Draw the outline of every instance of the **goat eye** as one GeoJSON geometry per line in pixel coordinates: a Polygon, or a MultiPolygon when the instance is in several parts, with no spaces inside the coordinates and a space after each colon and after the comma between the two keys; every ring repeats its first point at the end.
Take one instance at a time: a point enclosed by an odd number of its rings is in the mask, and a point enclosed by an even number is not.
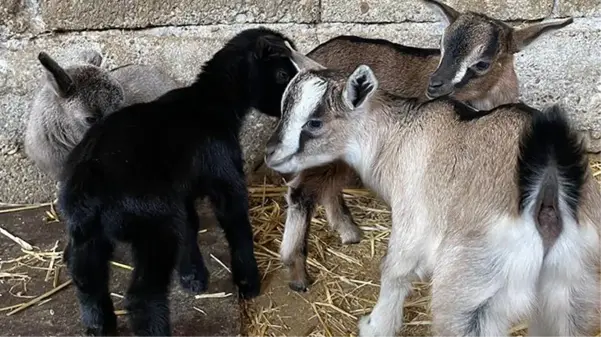
{"type": "Polygon", "coordinates": [[[306,128],[307,128],[312,131],[315,131],[319,129],[323,126],[323,122],[320,120],[312,119],[314,120],[310,120],[305,124],[306,128]]]}
{"type": "Polygon", "coordinates": [[[276,82],[279,84],[284,84],[288,82],[290,78],[288,73],[285,71],[281,69],[277,71],[276,76],[276,82]]]}
{"type": "Polygon", "coordinates": [[[98,119],[97,117],[86,117],[85,119],[86,123],[90,124],[94,124],[98,119]]]}
{"type": "Polygon", "coordinates": [[[490,62],[484,61],[479,61],[475,66],[476,70],[480,71],[484,71],[488,69],[490,66],[491,65],[490,62]]]}

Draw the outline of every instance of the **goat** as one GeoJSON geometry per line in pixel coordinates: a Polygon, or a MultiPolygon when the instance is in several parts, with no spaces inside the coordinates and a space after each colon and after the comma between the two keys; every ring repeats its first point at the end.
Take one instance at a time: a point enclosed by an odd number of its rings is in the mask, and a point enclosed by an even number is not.
{"type": "MultiPolygon", "coordinates": [[[[545,32],[563,27],[573,22],[571,18],[536,23],[520,29],[515,29],[501,21],[473,12],[460,13],[447,5],[433,0],[423,0],[438,10],[448,25],[441,39],[441,50],[412,48],[377,39],[369,39],[352,36],[340,36],[326,42],[306,55],[329,67],[350,72],[362,63],[369,65],[381,80],[381,86],[391,93],[405,97],[416,97],[421,101],[447,95],[464,102],[479,110],[489,110],[499,105],[518,102],[518,83],[514,68],[514,55],[545,32]]],[[[339,233],[343,245],[361,241],[361,231],[354,221],[341,192],[349,182],[357,182],[356,173],[341,161],[332,164],[297,172],[295,177],[288,182],[289,189],[287,194],[288,208],[284,236],[280,251],[283,263],[288,267],[290,277],[289,288],[298,291],[306,291],[310,282],[306,268],[307,243],[306,238],[317,201],[323,203],[329,225],[339,233]]]]}
{"type": "Polygon", "coordinates": [[[45,52],[39,52],[38,59],[45,70],[46,75],[40,90],[35,95],[25,134],[25,150],[28,157],[46,174],[56,181],[64,165],[68,154],[82,138],[84,133],[99,119],[121,108],[132,104],[151,101],[179,85],[161,70],[152,66],[131,64],[111,70],[101,69],[102,55],[92,50],[86,50],[80,56],[78,64],[63,68],[45,52]]]}
{"type": "Polygon", "coordinates": [[[393,223],[387,252],[381,267],[381,286],[378,300],[371,314],[359,320],[359,336],[393,336],[402,328],[403,304],[414,280],[431,276],[433,327],[438,334],[448,336],[505,336],[511,324],[535,311],[529,333],[534,336],[585,334],[598,326],[599,286],[598,264],[600,259],[601,193],[588,166],[584,145],[562,109],[555,105],[541,112],[521,103],[501,105],[484,116],[473,116],[463,103],[443,98],[423,103],[393,95],[379,88],[377,78],[369,66],[361,65],[351,74],[326,68],[298,53],[293,53],[292,59],[299,72],[290,82],[282,98],[282,117],[271,140],[273,150],[266,155],[267,166],[282,174],[294,172],[342,160],[358,172],[363,182],[390,205],[393,223]]]}
{"type": "Polygon", "coordinates": [[[208,197],[230,247],[232,277],[242,298],[252,298],[260,292],[260,277],[253,251],[253,236],[248,214],[248,198],[238,131],[246,114],[252,108],[271,116],[279,116],[281,96],[289,80],[297,72],[289,59],[290,51],[284,42],[293,43],[279,32],[263,28],[243,30],[231,39],[206,63],[192,85],[172,90],[154,101],[130,106],[107,116],[91,127],[69,156],[63,173],[64,183],[59,192],[59,206],[67,222],[69,241],[64,253],[68,269],[77,288],[83,323],[89,333],[103,335],[114,332],[116,321],[108,288],[108,263],[115,241],[130,243],[133,252],[134,266],[132,280],[126,295],[126,305],[134,335],[167,335],[171,334],[167,296],[172,270],[177,268],[180,284],[187,290],[198,293],[207,290],[208,275],[197,241],[199,221],[194,205],[195,199],[208,197]]]}

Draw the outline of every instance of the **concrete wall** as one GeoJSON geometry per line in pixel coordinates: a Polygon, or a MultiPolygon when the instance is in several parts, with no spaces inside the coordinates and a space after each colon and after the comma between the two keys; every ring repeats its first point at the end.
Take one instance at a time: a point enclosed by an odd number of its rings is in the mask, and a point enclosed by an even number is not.
{"type": "MultiPolygon", "coordinates": [[[[21,138],[32,95],[43,73],[36,58],[39,51],[47,51],[60,62],[69,63],[76,53],[87,48],[99,49],[105,57],[105,66],[112,67],[133,62],[161,65],[182,82],[189,83],[204,62],[228,39],[243,29],[261,24],[280,30],[295,40],[302,52],[306,52],[330,38],[342,34],[350,34],[383,38],[414,46],[437,47],[442,27],[434,13],[416,0],[87,0],[1,0],[0,9],[0,202],[36,202],[52,199],[54,187],[23,154],[21,138]]],[[[588,138],[590,151],[601,151],[601,0],[447,0],[449,4],[461,10],[474,10],[517,23],[549,17],[575,16],[575,22],[564,29],[548,35],[517,56],[518,75],[521,81],[522,99],[538,108],[553,102],[563,103],[577,120],[577,126],[588,138]]],[[[260,158],[265,137],[275,122],[253,113],[244,133],[249,168],[260,158]]]]}

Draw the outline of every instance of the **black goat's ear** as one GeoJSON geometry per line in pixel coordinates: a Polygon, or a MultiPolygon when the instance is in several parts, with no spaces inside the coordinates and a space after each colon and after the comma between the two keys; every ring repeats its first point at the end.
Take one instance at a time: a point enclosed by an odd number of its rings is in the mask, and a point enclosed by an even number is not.
{"type": "Polygon", "coordinates": [[[286,41],[279,37],[272,35],[266,35],[257,39],[256,49],[254,53],[257,59],[273,57],[289,57],[291,52],[286,45],[286,41]]]}

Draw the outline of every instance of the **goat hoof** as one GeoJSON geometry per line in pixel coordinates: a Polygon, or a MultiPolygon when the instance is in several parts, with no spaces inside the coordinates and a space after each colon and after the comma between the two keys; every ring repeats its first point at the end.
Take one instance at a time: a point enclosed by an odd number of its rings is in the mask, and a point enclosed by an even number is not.
{"type": "Polygon", "coordinates": [[[361,235],[359,235],[355,237],[344,237],[344,235],[341,239],[342,244],[347,245],[357,244],[360,243],[361,239],[361,235]]]}
{"type": "Polygon", "coordinates": [[[260,294],[261,282],[258,270],[255,270],[255,272],[251,272],[247,277],[238,279],[235,282],[238,287],[239,294],[242,299],[250,299],[256,297],[260,294]]]}
{"type": "Polygon", "coordinates": [[[86,330],[85,334],[88,336],[117,336],[116,330],[115,328],[101,327],[87,327],[86,330]]]}
{"type": "Polygon", "coordinates": [[[205,292],[208,288],[209,281],[208,278],[208,271],[205,270],[203,273],[195,273],[183,275],[180,275],[180,285],[186,290],[192,293],[199,294],[205,292]]]}
{"type": "Polygon", "coordinates": [[[290,281],[289,284],[289,288],[294,291],[303,293],[308,291],[308,289],[307,282],[303,281],[290,281]]]}
{"type": "Polygon", "coordinates": [[[238,286],[239,294],[242,299],[251,299],[257,297],[260,293],[260,280],[259,282],[255,282],[247,283],[246,281],[242,281],[237,284],[239,285],[238,286]]]}
{"type": "Polygon", "coordinates": [[[365,337],[388,336],[395,336],[396,334],[393,327],[388,325],[377,324],[379,323],[372,319],[372,315],[370,314],[359,319],[358,328],[359,326],[359,332],[358,337],[365,337]]]}
{"type": "Polygon", "coordinates": [[[359,243],[361,241],[362,237],[362,231],[357,227],[355,230],[346,232],[340,235],[342,244],[346,245],[355,244],[359,243]]]}
{"type": "Polygon", "coordinates": [[[359,337],[368,337],[377,336],[376,330],[374,326],[371,323],[371,315],[360,317],[358,325],[359,329],[359,337]]]}

